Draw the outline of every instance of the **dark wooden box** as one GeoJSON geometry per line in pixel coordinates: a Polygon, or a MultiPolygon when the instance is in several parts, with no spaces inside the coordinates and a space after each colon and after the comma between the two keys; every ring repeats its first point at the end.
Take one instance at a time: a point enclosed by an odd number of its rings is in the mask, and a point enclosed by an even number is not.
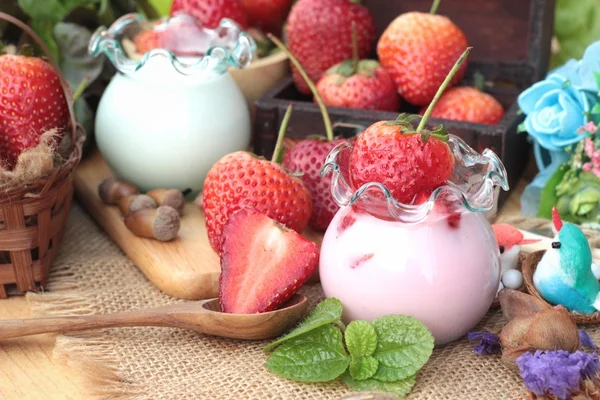
{"type": "MultiPolygon", "coordinates": [[[[430,119],[428,125],[432,126],[443,123],[450,132],[460,137],[478,151],[489,148],[496,152],[505,164],[511,186],[515,185],[525,168],[530,153],[526,134],[517,134],[517,127],[523,119],[516,102],[518,94],[533,83],[544,78],[547,72],[551,53],[555,0],[446,0],[441,2],[438,13],[449,17],[464,31],[473,48],[464,84],[472,84],[474,74],[478,71],[484,75],[486,82],[486,91],[495,96],[504,106],[506,113],[502,121],[494,126],[436,119],[430,119]]],[[[326,134],[318,106],[312,102],[312,98],[302,95],[296,90],[290,76],[282,80],[256,102],[256,115],[254,125],[254,149],[256,153],[270,158],[275,145],[278,128],[289,103],[293,101],[295,108],[289,126],[287,137],[300,138],[313,134],[326,134]]],[[[337,134],[349,136],[377,121],[395,119],[398,113],[327,107],[337,134]]],[[[362,0],[374,15],[379,36],[397,15],[412,10],[427,12],[431,2],[423,0],[362,0]]],[[[404,105],[399,112],[419,112],[416,108],[404,105]]]]}

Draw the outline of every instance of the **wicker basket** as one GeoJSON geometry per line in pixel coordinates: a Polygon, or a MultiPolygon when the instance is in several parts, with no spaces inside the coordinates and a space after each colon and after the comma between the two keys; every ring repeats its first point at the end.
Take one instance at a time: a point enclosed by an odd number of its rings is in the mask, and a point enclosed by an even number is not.
{"type": "MultiPolygon", "coordinates": [[[[525,286],[529,294],[539,299],[550,306],[553,306],[545,300],[536,289],[533,282],[533,276],[538,264],[541,260],[546,250],[542,250],[530,254],[525,260],[522,267],[525,286]]],[[[595,324],[600,323],[600,311],[592,314],[580,314],[570,313],[571,319],[578,324],[595,324]]]]}
{"type": "Polygon", "coordinates": [[[68,159],[47,176],[23,186],[8,188],[0,192],[0,298],[7,298],[9,294],[14,294],[12,288],[21,293],[31,290],[38,290],[44,286],[48,277],[51,264],[55,258],[64,232],[73,196],[73,185],[72,172],[81,159],[82,147],[85,136],[83,129],[76,124],[72,106],[72,95],[56,63],[52,58],[44,43],[31,30],[28,26],[11,16],[0,12],[0,18],[19,27],[33,39],[46,54],[50,62],[58,72],[67,97],[71,119],[71,128],[72,150],[68,159]]]}

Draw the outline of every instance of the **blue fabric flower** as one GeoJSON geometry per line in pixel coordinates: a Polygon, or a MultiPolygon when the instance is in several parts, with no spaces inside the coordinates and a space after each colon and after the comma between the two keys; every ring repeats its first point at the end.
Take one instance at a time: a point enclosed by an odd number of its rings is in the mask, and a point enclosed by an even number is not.
{"type": "Polygon", "coordinates": [[[597,41],[588,46],[580,62],[579,71],[580,81],[577,87],[578,89],[597,93],[599,90],[596,83],[594,73],[600,73],[600,41],[597,41]]]}
{"type": "Polygon", "coordinates": [[[526,115],[524,125],[528,133],[544,148],[551,151],[561,151],[565,147],[581,140],[583,136],[577,133],[577,129],[586,123],[586,114],[593,105],[593,93],[581,90],[582,84],[580,73],[581,61],[572,60],[561,67],[551,72],[546,79],[535,84],[520,94],[518,98],[518,103],[521,109],[526,115]]]}
{"type": "Polygon", "coordinates": [[[596,375],[600,370],[600,362],[597,355],[578,351],[571,353],[562,350],[554,351],[537,351],[534,354],[527,352],[515,359],[526,388],[538,396],[551,394],[561,399],[568,399],[571,393],[577,391],[580,387],[581,380],[596,375]]]}

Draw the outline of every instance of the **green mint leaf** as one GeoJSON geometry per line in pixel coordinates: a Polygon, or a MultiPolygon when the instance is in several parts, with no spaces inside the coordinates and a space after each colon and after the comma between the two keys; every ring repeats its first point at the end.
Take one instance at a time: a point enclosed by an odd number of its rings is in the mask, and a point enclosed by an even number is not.
{"type": "Polygon", "coordinates": [[[600,103],[596,103],[593,108],[589,111],[589,114],[600,114],[600,103]]]}
{"type": "Polygon", "coordinates": [[[428,360],[432,353],[434,345],[434,339],[431,333],[423,323],[412,317],[397,315],[392,315],[375,319],[373,323],[378,339],[377,349],[373,355],[379,362],[379,368],[373,378],[383,381],[389,382],[402,380],[416,374],[428,360]]]}
{"type": "Polygon", "coordinates": [[[363,321],[353,321],[347,326],[345,333],[345,340],[346,346],[351,355],[355,357],[371,356],[375,351],[377,347],[377,335],[373,326],[369,322],[363,321]]]}
{"type": "Polygon", "coordinates": [[[597,87],[600,91],[600,72],[596,71],[593,72],[597,87]]]}
{"type": "Polygon", "coordinates": [[[415,376],[410,376],[402,380],[394,382],[385,382],[374,379],[358,380],[354,379],[347,371],[342,377],[343,382],[356,391],[367,391],[386,392],[391,393],[399,397],[405,397],[412,389],[415,383],[415,376]]]}
{"type": "Polygon", "coordinates": [[[378,369],[379,363],[374,357],[370,356],[366,356],[362,357],[353,357],[350,364],[349,371],[353,379],[358,380],[365,380],[374,376],[378,369]]]}
{"type": "Polygon", "coordinates": [[[287,341],[274,351],[266,361],[266,368],[277,375],[289,379],[304,382],[325,382],[333,380],[340,376],[347,369],[351,359],[346,352],[343,343],[342,334],[340,330],[332,325],[325,325],[287,341]]]}
{"type": "Polygon", "coordinates": [[[556,192],[556,188],[563,178],[568,169],[567,164],[563,164],[557,169],[540,192],[540,202],[537,217],[551,219],[552,217],[552,209],[556,203],[558,197],[556,192]]]}
{"type": "Polygon", "coordinates": [[[264,348],[265,351],[269,351],[280,345],[286,341],[297,337],[325,325],[333,323],[341,322],[341,318],[343,307],[341,301],[335,298],[328,298],[319,303],[307,317],[295,328],[287,334],[273,342],[264,348]]]}

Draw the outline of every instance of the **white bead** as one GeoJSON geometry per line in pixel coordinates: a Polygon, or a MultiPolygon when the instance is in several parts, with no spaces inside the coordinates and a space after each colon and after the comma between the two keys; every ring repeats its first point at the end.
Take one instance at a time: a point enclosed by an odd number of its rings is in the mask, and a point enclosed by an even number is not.
{"type": "Polygon", "coordinates": [[[518,289],[522,286],[523,282],[523,277],[522,273],[518,270],[508,270],[504,272],[502,278],[502,282],[505,287],[511,289],[518,289]]]}

